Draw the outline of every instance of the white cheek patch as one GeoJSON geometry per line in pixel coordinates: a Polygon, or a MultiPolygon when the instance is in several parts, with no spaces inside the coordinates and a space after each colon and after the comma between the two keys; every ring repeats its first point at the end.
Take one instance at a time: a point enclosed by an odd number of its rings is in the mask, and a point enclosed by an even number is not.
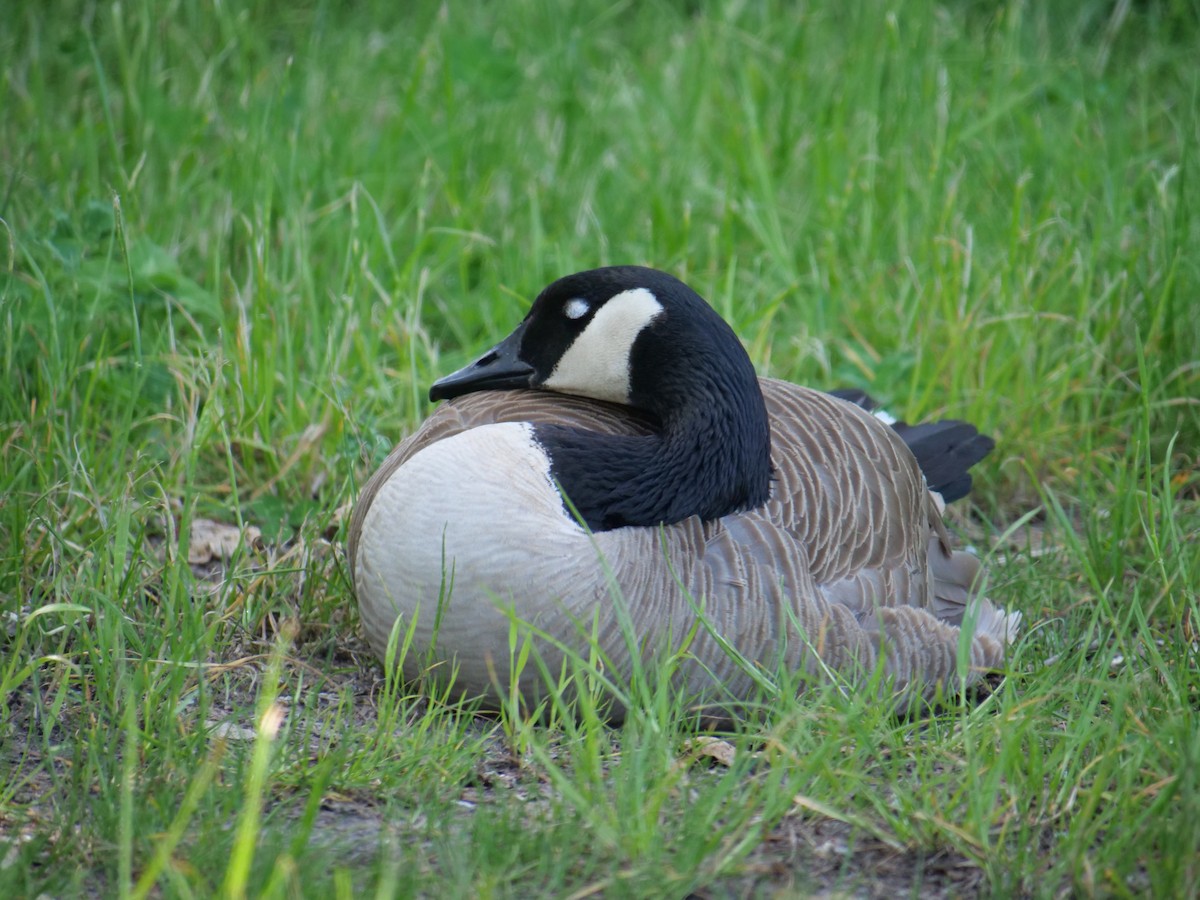
{"type": "Polygon", "coordinates": [[[630,390],[629,360],[632,346],[636,338],[664,309],[651,291],[644,288],[636,288],[615,295],[600,307],[589,324],[566,351],[542,386],[551,390],[620,403],[628,403],[630,390]]]}

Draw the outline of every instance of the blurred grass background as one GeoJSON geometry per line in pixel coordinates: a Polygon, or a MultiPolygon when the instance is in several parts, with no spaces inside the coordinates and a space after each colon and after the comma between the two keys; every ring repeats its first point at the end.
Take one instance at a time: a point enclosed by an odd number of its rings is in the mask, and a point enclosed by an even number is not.
{"type": "MultiPolygon", "coordinates": [[[[6,6],[0,87],[0,706],[0,879],[17,893],[156,890],[172,893],[436,892],[452,878],[459,893],[731,891],[783,883],[749,874],[798,812],[786,803],[801,779],[825,818],[916,861],[907,883],[951,884],[926,866],[941,853],[966,859],[972,891],[1189,894],[1200,883],[1196,649],[1200,470],[1200,264],[1195,146],[1200,133],[1200,11],[1192,0],[1096,2],[605,3],[65,2],[6,6]],[[1035,623],[998,717],[921,731],[836,700],[784,703],[771,724],[747,729],[748,746],[809,742],[816,761],[846,738],[837,722],[869,716],[834,771],[787,754],[770,788],[747,767],[684,790],[664,762],[679,753],[679,721],[587,735],[583,757],[549,753],[569,736],[504,726],[558,792],[537,828],[504,791],[462,825],[454,805],[493,776],[495,735],[464,716],[405,693],[366,659],[337,547],[344,508],[375,463],[425,414],[427,384],[510,330],[542,285],[569,272],[609,263],[649,263],[687,279],[735,325],[761,372],[822,387],[861,385],[908,417],[965,416],[999,439],[961,524],[985,544],[1030,512],[992,592],[1035,623]],[[420,820],[418,841],[376,829],[360,860],[317,838],[320,806],[350,795],[387,822],[420,820]],[[187,565],[192,522],[203,517],[262,529],[267,549],[242,548],[214,575],[187,565]],[[212,751],[211,721],[252,723],[281,696],[293,711],[269,756],[212,751]],[[1041,662],[1065,653],[1068,675],[1041,662]],[[663,807],[687,819],[663,827],[663,807]]],[[[878,874],[865,851],[832,868],[843,885],[878,874]]],[[[794,882],[815,866],[788,862],[794,882]]]]}

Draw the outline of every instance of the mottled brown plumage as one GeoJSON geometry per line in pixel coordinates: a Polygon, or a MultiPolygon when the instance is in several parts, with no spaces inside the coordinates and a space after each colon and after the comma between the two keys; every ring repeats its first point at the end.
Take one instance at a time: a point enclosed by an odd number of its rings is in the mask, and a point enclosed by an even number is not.
{"type": "MultiPolygon", "coordinates": [[[[627,675],[631,664],[617,609],[623,601],[632,629],[648,649],[679,641],[695,624],[694,598],[719,633],[745,657],[772,672],[777,663],[816,674],[824,665],[852,677],[873,671],[881,657],[891,685],[910,697],[957,686],[959,631],[965,613],[972,624],[968,682],[999,665],[1020,621],[971,591],[979,563],[969,554],[951,551],[938,508],[911,453],[893,430],[856,406],[815,391],[769,378],[760,381],[771,424],[772,488],[767,505],[705,523],[695,517],[661,528],[622,528],[589,536],[567,534],[551,506],[515,501],[504,530],[523,531],[529,546],[492,550],[476,547],[485,526],[458,540],[454,531],[471,515],[470,496],[476,488],[482,511],[495,467],[491,461],[457,474],[467,498],[460,505],[428,475],[520,444],[520,434],[496,432],[503,440],[482,450],[464,443],[453,459],[437,462],[438,446],[456,435],[483,442],[492,423],[560,423],[600,433],[649,434],[654,425],[627,407],[541,391],[481,392],[441,405],[415,434],[401,444],[365,486],[350,523],[349,541],[351,571],[368,638],[381,657],[397,616],[405,628],[417,611],[417,647],[434,645],[434,613],[442,586],[428,575],[429,559],[446,559],[455,579],[449,602],[438,619],[435,674],[445,678],[457,666],[456,689],[495,698],[506,689],[509,672],[508,610],[550,636],[537,644],[554,671],[561,657],[555,642],[582,650],[593,630],[612,667],[627,675]],[[420,453],[427,467],[406,482],[403,474],[420,453]],[[405,557],[425,559],[424,576],[415,576],[405,557]]],[[[699,628],[678,676],[686,691],[723,710],[754,697],[754,684],[707,629],[699,628]]],[[[529,666],[520,680],[523,695],[538,696],[542,678],[529,666]]],[[[404,663],[408,678],[423,673],[427,658],[415,652],[404,663]]],[[[498,496],[523,478],[506,473],[492,485],[498,496]]],[[[528,471],[529,497],[546,473],[528,471]]]]}

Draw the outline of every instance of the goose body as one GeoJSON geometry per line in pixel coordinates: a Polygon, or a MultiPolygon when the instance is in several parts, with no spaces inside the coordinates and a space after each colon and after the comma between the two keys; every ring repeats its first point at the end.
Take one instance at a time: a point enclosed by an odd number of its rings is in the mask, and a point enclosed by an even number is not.
{"type": "Polygon", "coordinates": [[[517,331],[478,361],[436,383],[430,396],[447,400],[384,463],[365,486],[350,522],[348,555],[367,640],[382,659],[396,623],[414,639],[403,664],[406,676],[452,677],[456,692],[495,699],[506,694],[515,675],[520,695],[534,700],[545,682],[536,665],[514,666],[522,636],[531,634],[550,672],[559,672],[564,647],[587,656],[592,639],[613,675],[629,675],[634,651],[649,656],[691,640],[676,676],[684,693],[723,710],[754,698],[755,681],[721,643],[770,672],[779,664],[814,674],[829,668],[853,677],[883,668],[893,689],[923,697],[958,684],[959,650],[965,646],[968,681],[999,665],[1020,621],[975,593],[976,558],[950,549],[938,502],[921,470],[937,471],[950,500],[970,486],[966,470],[991,444],[963,422],[893,428],[852,402],[788,383],[758,378],[732,330],[686,285],[654,269],[620,267],[570,275],[544,290],[517,331]]]}

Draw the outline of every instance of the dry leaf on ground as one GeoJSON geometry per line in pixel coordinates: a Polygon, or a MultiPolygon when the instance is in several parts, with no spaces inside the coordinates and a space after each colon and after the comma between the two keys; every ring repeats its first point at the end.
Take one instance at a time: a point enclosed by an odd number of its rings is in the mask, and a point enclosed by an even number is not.
{"type": "Polygon", "coordinates": [[[736,755],[736,748],[729,742],[710,736],[699,736],[686,742],[683,749],[695,759],[707,758],[719,764],[727,767],[732,766],[736,755]]]}
{"type": "Polygon", "coordinates": [[[215,559],[228,559],[243,542],[248,546],[258,546],[261,542],[261,530],[254,526],[246,526],[244,530],[235,525],[204,518],[198,518],[192,521],[188,553],[188,562],[192,565],[203,565],[215,559]]]}

